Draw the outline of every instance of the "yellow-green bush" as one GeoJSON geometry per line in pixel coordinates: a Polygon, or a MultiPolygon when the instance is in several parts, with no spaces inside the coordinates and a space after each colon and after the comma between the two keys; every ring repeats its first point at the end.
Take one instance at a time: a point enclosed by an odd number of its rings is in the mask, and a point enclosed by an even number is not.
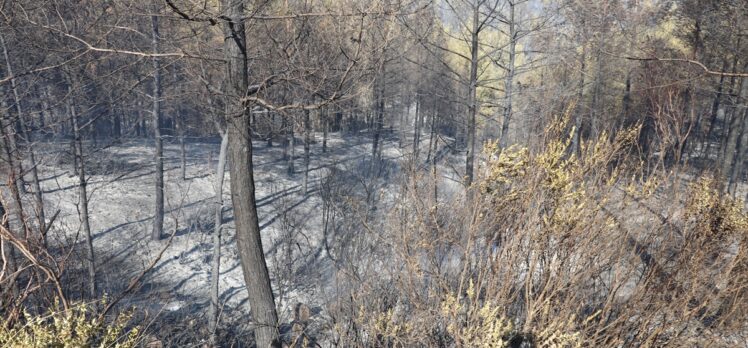
{"type": "Polygon", "coordinates": [[[42,348],[76,348],[80,347],[121,348],[135,347],[139,333],[138,327],[129,328],[128,323],[131,318],[131,314],[120,314],[111,322],[104,321],[95,316],[90,305],[82,304],[76,304],[66,311],[58,309],[52,310],[45,315],[25,315],[25,322],[16,324],[13,328],[0,327],[0,346],[11,348],[42,348]]]}

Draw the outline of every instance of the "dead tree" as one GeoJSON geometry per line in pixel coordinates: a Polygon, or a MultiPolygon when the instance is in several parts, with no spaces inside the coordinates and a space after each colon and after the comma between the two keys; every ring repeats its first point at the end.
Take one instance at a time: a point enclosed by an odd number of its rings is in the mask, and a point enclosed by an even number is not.
{"type": "MultiPolygon", "coordinates": [[[[87,253],[87,265],[89,280],[89,291],[92,298],[96,298],[96,278],[95,255],[89,219],[89,215],[87,185],[85,166],[85,161],[83,151],[83,144],[81,134],[81,129],[74,103],[68,99],[68,111],[72,121],[75,151],[74,155],[77,160],[77,168],[79,199],[79,205],[78,210],[82,228],[86,239],[87,253]]],[[[69,84],[68,89],[68,93],[72,96],[73,90],[69,84]]]]}
{"type": "MultiPolygon", "coordinates": [[[[164,207],[164,202],[163,147],[161,131],[161,106],[160,102],[161,96],[161,80],[160,61],[157,56],[152,57],[153,71],[153,88],[152,93],[153,103],[152,107],[155,148],[154,150],[155,170],[155,211],[154,220],[151,237],[152,240],[160,240],[163,233],[164,207]]],[[[152,48],[155,53],[159,52],[159,26],[158,17],[155,13],[151,16],[152,32],[152,48]]],[[[154,11],[156,10],[156,6],[154,6],[154,11]]]]}
{"type": "MultiPolygon", "coordinates": [[[[28,131],[23,110],[15,81],[15,79],[11,79],[10,82],[13,94],[14,102],[18,120],[20,124],[20,129],[26,145],[30,161],[30,170],[32,177],[33,192],[36,206],[40,235],[45,248],[47,244],[46,221],[42,193],[40,186],[38,171],[38,164],[32,144],[31,132],[28,131]]],[[[9,76],[13,76],[13,71],[8,52],[7,46],[3,36],[0,34],[0,45],[2,45],[3,54],[5,59],[7,72],[9,76]]]]}
{"type": "Polygon", "coordinates": [[[310,110],[304,110],[304,121],[303,119],[304,127],[304,169],[303,190],[303,194],[306,195],[308,191],[309,168],[310,162],[310,155],[311,133],[311,129],[310,110]]]}
{"type": "Polygon", "coordinates": [[[219,283],[220,269],[221,247],[221,238],[223,223],[223,189],[226,160],[226,155],[228,147],[228,137],[226,131],[220,130],[221,136],[221,142],[219,154],[219,158],[216,170],[215,187],[215,222],[213,240],[213,254],[211,270],[211,293],[209,318],[210,324],[211,341],[214,346],[217,342],[216,332],[219,320],[219,283]]]}
{"type": "Polygon", "coordinates": [[[279,345],[278,319],[268,270],[265,259],[261,238],[256,204],[252,154],[252,143],[250,127],[248,95],[249,91],[248,84],[249,68],[247,58],[247,43],[245,29],[245,21],[244,0],[221,0],[221,11],[225,18],[222,24],[224,37],[224,55],[226,67],[225,80],[223,84],[226,98],[226,116],[228,132],[232,200],[236,229],[236,239],[255,327],[254,331],[257,347],[265,347],[279,345]]]}

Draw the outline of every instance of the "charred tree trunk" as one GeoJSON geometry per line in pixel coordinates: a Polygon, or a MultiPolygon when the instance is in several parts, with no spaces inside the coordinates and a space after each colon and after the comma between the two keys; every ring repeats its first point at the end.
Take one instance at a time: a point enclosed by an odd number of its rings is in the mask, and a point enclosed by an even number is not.
{"type": "Polygon", "coordinates": [[[268,133],[266,141],[267,141],[266,146],[269,148],[273,147],[273,141],[272,143],[274,132],[273,134],[273,129],[275,118],[274,113],[269,113],[267,116],[269,126],[268,127],[268,133]]]}
{"type": "Polygon", "coordinates": [[[427,157],[426,162],[430,161],[431,159],[435,154],[432,149],[433,148],[433,144],[436,140],[435,127],[435,117],[436,116],[432,115],[429,117],[430,121],[431,129],[429,133],[429,141],[427,157]]]}
{"type": "MultiPolygon", "coordinates": [[[[708,158],[709,154],[710,143],[712,136],[714,128],[715,123],[716,123],[721,101],[722,93],[724,86],[725,76],[721,74],[719,81],[717,92],[715,94],[711,109],[711,116],[708,128],[705,134],[703,140],[702,150],[703,157],[708,158]]],[[[725,61],[723,65],[722,71],[725,71],[727,67],[727,61],[725,61]]]]}
{"type": "MultiPolygon", "coordinates": [[[[182,112],[182,109],[179,104],[176,104],[174,110],[175,115],[174,118],[174,126],[175,126],[180,148],[180,176],[183,181],[187,179],[186,172],[186,146],[185,141],[186,125],[187,123],[182,112]]],[[[173,77],[174,81],[179,81],[179,77],[177,73],[177,69],[174,69],[173,73],[173,77]]],[[[182,91],[179,88],[176,93],[181,94],[182,91]]]]}
{"type": "MultiPolygon", "coordinates": [[[[151,236],[151,240],[160,240],[163,234],[164,204],[163,145],[161,131],[162,122],[161,107],[161,80],[160,61],[158,57],[152,57],[153,70],[153,103],[152,107],[155,148],[154,153],[155,167],[155,213],[151,236]]],[[[152,30],[152,48],[155,53],[159,53],[159,27],[158,16],[152,14],[151,18],[152,30]]],[[[154,12],[157,7],[154,6],[154,12]]]]}
{"type": "Polygon", "coordinates": [[[580,70],[579,83],[577,87],[577,101],[574,123],[574,131],[572,137],[571,149],[573,153],[578,154],[580,150],[581,133],[583,114],[582,116],[583,109],[582,105],[584,92],[585,78],[586,56],[586,44],[582,49],[582,53],[580,61],[580,70]]]}
{"type": "Polygon", "coordinates": [[[311,134],[311,129],[310,110],[304,110],[304,169],[303,190],[302,192],[305,196],[308,192],[308,185],[309,176],[310,156],[311,134]]]}
{"type": "Polygon", "coordinates": [[[515,20],[515,4],[509,0],[509,17],[508,21],[510,42],[509,43],[509,61],[507,67],[507,74],[504,83],[505,94],[502,123],[500,138],[500,148],[503,149],[507,146],[508,131],[512,114],[513,90],[513,86],[515,74],[516,50],[518,35],[515,20]]]}
{"type": "Polygon", "coordinates": [[[289,126],[285,117],[282,117],[281,124],[281,128],[283,132],[282,143],[283,150],[282,155],[282,160],[288,160],[289,141],[288,136],[289,132],[288,128],[289,126]]]}
{"type": "MultiPolygon", "coordinates": [[[[431,163],[431,170],[433,185],[432,190],[432,194],[434,202],[434,207],[438,209],[438,194],[437,171],[437,160],[436,156],[438,149],[438,139],[436,136],[436,118],[438,114],[436,112],[431,118],[431,124],[429,150],[431,163]],[[431,148],[433,145],[433,149],[431,148]]],[[[438,213],[435,208],[432,216],[437,216],[438,213]]]]}
{"type": "Polygon", "coordinates": [[[222,137],[216,174],[215,185],[215,217],[213,241],[213,254],[211,270],[211,288],[210,311],[209,315],[211,339],[212,344],[216,346],[217,340],[216,336],[219,319],[219,285],[220,269],[221,247],[221,238],[223,223],[223,189],[226,161],[226,157],[228,146],[228,137],[227,133],[222,131],[222,137]]]}
{"type": "Polygon", "coordinates": [[[247,100],[249,67],[247,60],[247,53],[244,18],[244,0],[221,0],[221,11],[227,20],[223,23],[224,37],[224,51],[226,66],[226,80],[224,84],[226,101],[226,117],[228,129],[231,185],[231,193],[235,219],[237,244],[255,327],[255,338],[257,347],[279,346],[278,321],[270,279],[264,255],[256,206],[255,185],[253,174],[252,145],[247,100]]]}
{"type": "Polygon", "coordinates": [[[418,95],[416,95],[415,102],[415,117],[414,121],[413,142],[413,157],[415,162],[417,163],[419,155],[420,149],[420,142],[421,130],[422,116],[420,110],[420,103],[419,99],[420,99],[418,95]]]}
{"type": "Polygon", "coordinates": [[[326,153],[327,151],[327,143],[330,123],[328,110],[326,109],[322,111],[321,110],[322,124],[323,130],[322,149],[322,153],[326,153]]]}
{"type": "MultiPolygon", "coordinates": [[[[7,273],[13,275],[5,281],[10,285],[0,290],[0,301],[4,301],[0,307],[2,309],[10,304],[14,300],[18,298],[20,293],[18,284],[16,281],[17,267],[14,246],[4,238],[0,238],[0,251],[2,258],[7,264],[2,265],[7,267],[7,273]],[[10,293],[10,297],[8,297],[8,293],[10,293]]],[[[3,228],[13,233],[8,223],[9,218],[1,199],[0,201],[0,220],[3,224],[3,228]]]]}
{"type": "Polygon", "coordinates": [[[186,180],[187,176],[186,175],[186,155],[185,132],[185,123],[180,112],[178,108],[177,108],[175,124],[177,131],[179,140],[180,150],[180,174],[182,180],[186,180]]]}
{"type": "Polygon", "coordinates": [[[25,193],[25,185],[22,177],[24,172],[21,161],[20,150],[18,144],[18,139],[17,130],[14,124],[15,122],[8,112],[9,109],[4,99],[0,103],[3,110],[5,110],[3,114],[4,121],[5,141],[5,147],[8,154],[8,163],[13,174],[12,183],[16,190],[20,193],[25,193]]]}
{"type": "Polygon", "coordinates": [[[737,108],[735,108],[733,116],[730,122],[724,151],[721,157],[722,158],[721,169],[722,176],[726,185],[730,177],[736,158],[735,154],[737,146],[738,138],[744,125],[744,121],[746,108],[746,103],[748,103],[748,77],[741,80],[741,90],[737,108]]]}
{"type": "Polygon", "coordinates": [[[136,126],[138,130],[137,132],[139,137],[146,137],[148,132],[147,133],[146,120],[144,114],[143,104],[142,100],[138,100],[137,105],[138,110],[137,113],[138,115],[138,119],[136,123],[136,126]]]}
{"type": "Polygon", "coordinates": [[[372,142],[372,166],[371,164],[372,173],[376,166],[375,164],[379,158],[381,133],[382,133],[384,117],[384,95],[385,73],[384,62],[382,62],[380,66],[380,71],[375,83],[375,105],[375,109],[372,118],[373,137],[372,142]]]}
{"type": "MultiPolygon", "coordinates": [[[[29,157],[31,166],[30,170],[32,177],[32,183],[40,235],[43,245],[46,249],[47,243],[46,221],[44,205],[38,172],[38,165],[32,143],[33,142],[32,135],[28,130],[26,122],[16,84],[15,79],[11,79],[10,82],[13,94],[14,102],[20,127],[29,157]]],[[[2,47],[4,58],[6,62],[6,67],[8,76],[13,76],[13,72],[6,44],[2,35],[0,35],[0,43],[2,47]]]]}
{"type": "Polygon", "coordinates": [[[294,131],[295,127],[295,120],[291,119],[289,122],[289,130],[288,147],[289,149],[287,165],[287,175],[293,175],[295,172],[294,159],[295,161],[295,135],[294,131]]]}
{"type": "Polygon", "coordinates": [[[748,147],[748,116],[746,113],[745,108],[743,108],[743,123],[741,127],[740,136],[738,140],[734,163],[731,169],[728,190],[728,192],[735,197],[737,189],[737,185],[742,179],[743,164],[745,160],[746,150],[748,147]]]}
{"type": "MultiPolygon", "coordinates": [[[[730,137],[730,132],[733,128],[731,127],[734,121],[735,115],[734,107],[735,103],[733,102],[731,106],[733,106],[732,112],[724,111],[722,116],[723,120],[723,130],[720,143],[718,162],[720,166],[722,165],[725,160],[725,153],[726,153],[730,137]]],[[[735,89],[742,89],[744,79],[738,79],[733,76],[730,80],[730,87],[728,95],[733,96],[739,93],[735,89]]],[[[734,58],[732,70],[733,73],[737,71],[737,57],[734,58]]]]}
{"type": "MultiPolygon", "coordinates": [[[[73,132],[75,148],[75,156],[77,159],[78,168],[77,169],[79,196],[79,216],[84,234],[86,238],[87,254],[87,265],[89,280],[88,286],[89,288],[89,293],[92,298],[96,298],[97,293],[96,286],[96,278],[95,255],[90,225],[87,190],[87,183],[85,171],[85,162],[83,152],[83,146],[81,132],[75,107],[71,101],[68,101],[68,108],[73,124],[73,132]]],[[[68,87],[70,95],[72,95],[72,88],[68,87]]]]}
{"type": "Polygon", "coordinates": [[[480,31],[479,24],[479,6],[475,5],[473,8],[473,16],[471,32],[471,47],[470,74],[468,84],[468,111],[467,134],[467,147],[465,177],[465,187],[470,187],[473,181],[474,164],[476,141],[476,117],[478,110],[476,90],[477,90],[478,51],[478,39],[480,31]]]}
{"type": "Polygon", "coordinates": [[[406,118],[405,116],[407,112],[407,108],[401,108],[400,113],[399,111],[398,128],[398,148],[401,149],[404,147],[404,144],[406,136],[405,129],[406,131],[406,118]]]}
{"type": "Polygon", "coordinates": [[[4,99],[0,99],[0,112],[2,112],[2,116],[0,119],[0,132],[2,132],[4,154],[5,160],[8,164],[8,169],[9,173],[7,181],[9,183],[8,188],[12,196],[14,215],[16,216],[18,226],[14,229],[20,234],[23,230],[23,238],[28,239],[29,235],[29,231],[25,223],[23,203],[21,196],[21,192],[17,185],[22,168],[18,164],[19,159],[17,156],[18,149],[16,146],[16,132],[13,121],[8,112],[8,108],[4,99]]]}

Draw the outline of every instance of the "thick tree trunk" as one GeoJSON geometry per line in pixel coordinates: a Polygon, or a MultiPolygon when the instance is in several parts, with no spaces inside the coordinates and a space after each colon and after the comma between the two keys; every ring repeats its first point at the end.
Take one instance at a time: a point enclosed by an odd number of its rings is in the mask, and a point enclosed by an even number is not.
{"type": "Polygon", "coordinates": [[[231,192],[236,229],[236,238],[249,300],[254,320],[256,344],[261,347],[279,346],[278,320],[267,266],[265,261],[256,206],[252,156],[252,146],[247,102],[245,98],[248,87],[248,66],[244,18],[244,0],[221,0],[221,11],[227,19],[223,24],[224,34],[224,51],[226,66],[226,80],[224,84],[226,101],[226,117],[228,129],[231,185],[231,192]]]}
{"type": "MultiPolygon", "coordinates": [[[[164,202],[163,147],[161,131],[161,80],[160,61],[158,57],[152,57],[153,69],[153,111],[152,109],[155,147],[154,151],[155,169],[155,213],[151,236],[151,240],[161,240],[163,233],[164,207],[164,202]]],[[[159,29],[158,16],[152,14],[151,18],[152,28],[152,48],[155,53],[159,52],[159,29]]],[[[156,10],[156,6],[154,6],[154,11],[156,10]]]]}
{"type": "Polygon", "coordinates": [[[211,270],[211,285],[210,314],[209,312],[210,323],[211,341],[213,345],[217,344],[216,332],[219,321],[219,285],[220,269],[221,247],[221,238],[223,223],[223,188],[227,149],[228,149],[228,136],[226,132],[222,132],[222,140],[221,142],[215,182],[215,219],[213,241],[213,254],[211,270]]]}
{"type": "MultiPolygon", "coordinates": [[[[16,84],[15,79],[11,79],[10,82],[13,94],[15,106],[20,127],[26,146],[26,151],[28,152],[31,166],[30,170],[32,177],[32,182],[40,234],[43,245],[46,249],[47,243],[46,222],[44,205],[38,172],[38,165],[32,143],[32,134],[28,130],[26,122],[16,84]]],[[[0,34],[0,43],[2,47],[4,58],[6,62],[6,67],[8,76],[13,76],[13,71],[4,37],[0,34]]]]}
{"type": "MultiPolygon", "coordinates": [[[[79,216],[84,234],[86,238],[87,254],[87,261],[89,281],[89,294],[92,298],[96,298],[97,294],[96,287],[96,278],[95,255],[90,225],[87,191],[87,183],[85,175],[85,161],[83,155],[83,147],[81,135],[81,130],[79,126],[78,117],[72,102],[68,101],[68,108],[73,124],[73,132],[75,148],[75,155],[78,166],[77,170],[79,195],[79,216]]],[[[72,90],[69,85],[68,93],[72,95],[72,90]]]]}
{"type": "Polygon", "coordinates": [[[478,110],[476,90],[477,90],[478,49],[478,38],[480,30],[479,25],[479,8],[477,5],[473,7],[473,20],[471,32],[471,50],[470,73],[468,91],[468,111],[467,134],[467,147],[465,177],[465,188],[470,187],[473,181],[474,163],[476,143],[476,117],[478,110]]]}

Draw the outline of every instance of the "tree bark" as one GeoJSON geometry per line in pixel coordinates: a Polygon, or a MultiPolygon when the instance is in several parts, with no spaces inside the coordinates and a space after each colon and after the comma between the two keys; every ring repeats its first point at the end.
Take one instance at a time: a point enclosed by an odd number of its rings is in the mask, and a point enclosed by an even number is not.
{"type": "Polygon", "coordinates": [[[311,131],[310,110],[304,110],[304,165],[303,194],[306,195],[308,191],[308,183],[309,175],[310,157],[311,131]]]}
{"type": "Polygon", "coordinates": [[[279,346],[278,320],[267,266],[265,261],[257,213],[253,172],[252,147],[248,108],[245,97],[248,89],[248,69],[244,16],[244,0],[221,0],[221,11],[227,19],[223,24],[224,36],[224,51],[226,66],[225,94],[227,98],[226,107],[226,116],[228,128],[231,186],[231,193],[236,229],[236,238],[249,301],[256,327],[254,331],[257,347],[279,346]]]}
{"type": "Polygon", "coordinates": [[[25,185],[22,177],[24,172],[22,163],[21,162],[20,149],[17,142],[18,139],[16,127],[14,127],[14,121],[8,112],[9,109],[4,99],[0,103],[0,107],[4,110],[3,114],[4,122],[5,122],[4,127],[5,146],[8,157],[9,165],[13,174],[13,185],[20,194],[25,192],[25,185]]]}
{"type": "Polygon", "coordinates": [[[176,117],[176,126],[179,139],[180,151],[180,174],[182,180],[186,180],[187,176],[186,175],[186,151],[184,121],[181,114],[177,108],[176,117]]]}
{"type": "Polygon", "coordinates": [[[372,173],[375,167],[375,164],[379,158],[378,154],[381,151],[380,146],[380,141],[384,120],[384,95],[385,73],[384,60],[380,66],[379,70],[380,70],[375,82],[374,90],[375,98],[375,108],[374,113],[372,116],[372,127],[374,131],[372,142],[372,161],[371,165],[372,173]]]}
{"type": "Polygon", "coordinates": [[[138,128],[137,135],[140,137],[147,137],[146,120],[144,115],[144,111],[143,107],[144,107],[142,100],[138,100],[137,105],[137,111],[138,119],[136,123],[137,130],[138,128]]]}
{"type": "Polygon", "coordinates": [[[220,268],[221,246],[221,238],[223,223],[223,188],[225,173],[226,155],[228,147],[228,136],[226,132],[222,131],[222,139],[220,147],[219,158],[216,171],[215,188],[215,202],[216,206],[215,213],[215,219],[213,241],[213,252],[211,276],[211,296],[210,311],[209,315],[210,321],[211,343],[215,346],[217,343],[217,329],[219,321],[219,286],[220,268]]]}
{"type": "MultiPolygon", "coordinates": [[[[711,110],[711,117],[709,123],[708,129],[704,135],[703,143],[702,147],[703,149],[702,153],[703,157],[708,158],[709,156],[710,141],[713,133],[714,128],[717,118],[724,86],[725,76],[721,75],[719,80],[717,92],[715,94],[711,110]]],[[[725,71],[727,68],[727,60],[724,60],[722,71],[725,71]]]]}
{"type": "Polygon", "coordinates": [[[577,94],[577,101],[574,124],[574,131],[572,137],[572,141],[571,145],[573,153],[578,154],[580,150],[581,133],[582,123],[583,99],[585,80],[586,52],[586,45],[583,45],[580,63],[580,73],[577,94]]]}
{"type": "Polygon", "coordinates": [[[737,145],[737,151],[735,156],[734,163],[731,169],[728,192],[735,197],[737,189],[737,184],[741,181],[742,177],[743,166],[745,159],[746,150],[748,147],[748,115],[744,114],[746,113],[745,108],[743,108],[743,123],[741,127],[740,136],[737,145]]]}
{"type": "Polygon", "coordinates": [[[16,138],[15,129],[13,125],[13,121],[8,112],[8,108],[4,99],[0,99],[0,111],[3,115],[0,119],[0,130],[3,140],[3,145],[5,160],[8,164],[9,175],[8,180],[9,183],[8,188],[13,199],[13,209],[16,216],[18,225],[15,229],[20,236],[22,230],[25,240],[29,237],[28,233],[29,231],[25,223],[23,203],[21,196],[21,192],[17,185],[22,169],[18,163],[19,159],[17,156],[18,149],[15,142],[16,138]]]}
{"type": "Polygon", "coordinates": [[[735,152],[739,135],[744,124],[743,122],[748,101],[748,77],[741,80],[741,90],[738,104],[734,111],[734,114],[730,122],[724,151],[721,157],[722,161],[721,174],[726,185],[731,174],[731,170],[735,161],[735,152]]]}
{"type": "Polygon", "coordinates": [[[289,141],[288,136],[289,132],[288,128],[289,126],[286,117],[282,117],[281,120],[281,129],[283,133],[282,144],[281,144],[283,149],[282,154],[282,160],[287,161],[288,159],[289,141]]]}
{"type": "MultiPolygon", "coordinates": [[[[20,123],[20,127],[28,152],[31,166],[30,169],[32,177],[32,182],[37,213],[40,236],[44,247],[46,248],[47,244],[46,219],[45,216],[44,205],[38,172],[38,165],[32,145],[31,132],[28,131],[26,122],[16,84],[15,79],[11,79],[10,82],[13,94],[14,101],[18,119],[20,123]]],[[[8,76],[13,76],[13,71],[4,37],[0,34],[0,43],[2,47],[4,58],[6,62],[6,67],[8,76]]]]}
{"type": "Polygon", "coordinates": [[[419,155],[420,149],[420,144],[421,128],[422,118],[420,110],[420,103],[419,99],[420,99],[418,95],[416,95],[415,102],[415,117],[414,121],[413,142],[413,157],[415,162],[417,163],[419,155]]]}
{"type": "MultiPolygon", "coordinates": [[[[83,147],[80,126],[79,128],[78,116],[71,101],[68,101],[68,109],[73,123],[73,127],[75,151],[75,156],[77,160],[78,187],[79,191],[79,216],[84,234],[86,238],[87,254],[87,261],[89,281],[89,293],[92,298],[96,298],[97,294],[96,285],[96,278],[95,255],[88,211],[87,183],[85,173],[85,161],[83,155],[83,147]]],[[[68,93],[72,96],[72,88],[68,85],[68,93]]]]}
{"type": "Polygon", "coordinates": [[[268,127],[268,133],[266,141],[267,141],[266,145],[269,149],[273,146],[273,141],[272,143],[274,133],[273,132],[274,125],[275,119],[275,114],[271,112],[268,112],[268,114],[266,114],[269,126],[268,127]]]}
{"type": "Polygon", "coordinates": [[[329,123],[330,123],[328,111],[327,109],[323,109],[320,114],[322,118],[323,135],[322,144],[322,153],[326,153],[327,151],[327,144],[329,129],[329,123]]]}
{"type": "Polygon", "coordinates": [[[289,123],[288,151],[287,166],[287,175],[293,175],[295,171],[294,161],[295,159],[295,135],[294,131],[295,127],[295,120],[290,118],[289,123]]]}
{"type": "Polygon", "coordinates": [[[500,135],[500,148],[503,149],[507,146],[508,131],[512,114],[513,90],[513,82],[515,74],[516,51],[517,37],[517,32],[515,20],[515,6],[513,2],[509,0],[509,17],[508,21],[509,27],[509,35],[510,39],[509,46],[509,62],[507,68],[507,74],[505,78],[504,85],[505,93],[503,113],[501,134],[500,135]]]}
{"type": "Polygon", "coordinates": [[[590,114],[589,135],[592,139],[596,139],[599,133],[599,127],[600,119],[603,114],[604,105],[600,105],[604,100],[602,97],[602,93],[604,82],[603,78],[604,60],[602,56],[602,46],[605,42],[604,34],[601,34],[598,42],[597,43],[597,47],[594,59],[595,59],[595,76],[593,80],[592,93],[590,107],[590,114]]]}
{"type": "Polygon", "coordinates": [[[479,25],[479,6],[475,5],[473,8],[473,22],[471,30],[471,48],[470,73],[468,91],[468,112],[467,135],[467,150],[466,159],[465,182],[465,187],[470,187],[473,181],[474,164],[476,137],[476,117],[478,110],[476,90],[477,90],[478,49],[478,38],[480,30],[479,25]]]}
{"type": "MultiPolygon", "coordinates": [[[[164,202],[163,147],[161,131],[161,80],[160,61],[158,57],[152,57],[153,70],[153,103],[152,107],[155,148],[154,150],[155,170],[155,209],[154,222],[152,228],[151,239],[156,241],[162,238],[163,231],[164,209],[164,202]]],[[[152,48],[155,53],[159,53],[159,25],[158,18],[155,14],[151,16],[152,32],[152,48]]],[[[157,8],[154,4],[154,12],[157,8]]]]}
{"type": "MultiPolygon", "coordinates": [[[[7,272],[10,274],[16,274],[17,270],[16,259],[14,247],[10,242],[6,242],[6,238],[0,238],[0,253],[2,253],[3,260],[6,260],[7,264],[7,272]]],[[[9,291],[11,295],[11,299],[17,299],[20,293],[18,284],[16,281],[16,276],[12,277],[6,281],[10,286],[4,289],[0,289],[0,295],[6,295],[6,291],[9,291]]],[[[3,223],[3,227],[12,233],[13,233],[9,225],[6,211],[1,199],[0,202],[0,219],[3,223]]],[[[5,297],[3,296],[1,300],[5,300],[5,297]]]]}
{"type": "Polygon", "coordinates": [[[436,136],[436,120],[438,112],[431,116],[431,124],[429,148],[430,159],[432,179],[433,183],[432,191],[432,195],[434,202],[434,207],[433,216],[437,216],[438,213],[436,209],[438,209],[438,193],[437,170],[437,160],[436,156],[438,149],[438,139],[436,136]],[[431,147],[433,144],[433,150],[431,147]]]}

